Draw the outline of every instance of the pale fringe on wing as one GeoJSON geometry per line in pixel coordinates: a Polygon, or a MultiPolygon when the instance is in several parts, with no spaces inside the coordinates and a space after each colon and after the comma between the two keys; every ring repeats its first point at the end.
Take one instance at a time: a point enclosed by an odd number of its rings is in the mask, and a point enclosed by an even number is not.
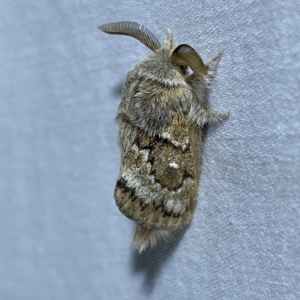
{"type": "Polygon", "coordinates": [[[141,226],[137,225],[132,241],[133,245],[135,246],[139,253],[143,252],[146,248],[155,246],[159,238],[167,238],[169,234],[169,232],[165,230],[149,229],[145,228],[141,226]]]}

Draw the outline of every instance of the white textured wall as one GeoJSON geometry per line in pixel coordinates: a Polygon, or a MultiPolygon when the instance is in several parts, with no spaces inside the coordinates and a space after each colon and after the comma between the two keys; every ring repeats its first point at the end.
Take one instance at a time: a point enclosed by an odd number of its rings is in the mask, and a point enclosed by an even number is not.
{"type": "Polygon", "coordinates": [[[0,283],[0,300],[101,299],[156,299],[300,299],[300,43],[300,7],[298,1],[227,1],[223,0],[205,1],[128,1],[106,0],[93,1],[11,0],[0,3],[0,283]],[[142,23],[155,33],[162,42],[166,37],[166,28],[173,28],[176,44],[189,43],[208,61],[221,49],[225,51],[210,98],[211,106],[220,111],[227,110],[231,113],[230,119],[216,127],[211,126],[206,134],[198,204],[193,222],[185,233],[177,233],[172,240],[143,255],[137,255],[129,245],[134,225],[119,213],[113,199],[113,191],[119,168],[119,153],[116,145],[117,131],[114,119],[120,99],[120,88],[128,70],[150,52],[143,45],[131,38],[105,35],[96,29],[99,24],[128,19],[142,23]]]}

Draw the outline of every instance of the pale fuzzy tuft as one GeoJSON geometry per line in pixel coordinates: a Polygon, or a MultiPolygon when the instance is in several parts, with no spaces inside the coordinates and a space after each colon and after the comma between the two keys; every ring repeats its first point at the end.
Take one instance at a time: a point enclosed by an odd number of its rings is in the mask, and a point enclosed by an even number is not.
{"type": "Polygon", "coordinates": [[[138,225],[136,228],[132,241],[133,245],[134,245],[140,254],[142,252],[149,247],[152,247],[156,245],[158,240],[161,238],[165,238],[165,239],[169,236],[169,232],[165,230],[149,229],[143,227],[138,225]]]}
{"type": "Polygon", "coordinates": [[[166,48],[168,48],[172,50],[173,46],[173,34],[170,28],[169,30],[168,28],[167,33],[167,37],[166,48]]]}

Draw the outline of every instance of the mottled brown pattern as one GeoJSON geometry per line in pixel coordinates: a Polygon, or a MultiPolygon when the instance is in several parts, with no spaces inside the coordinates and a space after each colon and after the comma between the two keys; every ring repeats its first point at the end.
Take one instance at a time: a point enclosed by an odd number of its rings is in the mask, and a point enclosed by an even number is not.
{"type": "Polygon", "coordinates": [[[142,134],[136,139],[135,145],[124,157],[122,173],[133,166],[136,166],[135,176],[131,177],[133,181],[135,178],[139,183],[138,187],[128,187],[128,181],[121,174],[116,184],[115,195],[116,202],[123,214],[137,222],[144,227],[168,230],[173,230],[182,226],[190,222],[195,206],[197,196],[199,167],[195,166],[198,157],[199,149],[192,149],[197,145],[187,144],[184,150],[182,149],[183,141],[189,139],[189,128],[184,115],[179,113],[166,131],[171,132],[168,138],[150,138],[142,134]],[[158,183],[160,192],[156,198],[149,204],[146,200],[152,195],[145,195],[145,197],[138,197],[135,189],[145,185],[151,194],[151,185],[157,185],[158,183]],[[182,208],[180,212],[168,211],[166,208],[166,202],[172,197],[181,202],[182,208]],[[149,150],[148,161],[144,162],[140,153],[141,150],[149,150]],[[178,168],[174,168],[169,165],[173,162],[178,163],[178,168]],[[177,139],[179,143],[177,147],[171,142],[177,139]],[[149,181],[150,174],[155,178],[153,182],[149,181]],[[147,164],[151,163],[151,168],[147,171],[147,164]],[[172,192],[177,192],[176,196],[172,196],[172,192]],[[189,184],[184,184],[188,178],[189,184]]]}

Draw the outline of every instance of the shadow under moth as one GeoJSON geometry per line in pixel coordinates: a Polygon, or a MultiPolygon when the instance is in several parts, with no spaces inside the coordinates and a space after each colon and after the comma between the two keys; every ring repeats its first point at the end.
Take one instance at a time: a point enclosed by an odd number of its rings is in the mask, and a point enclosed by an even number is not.
{"type": "Polygon", "coordinates": [[[133,238],[133,243],[140,253],[149,246],[154,246],[159,238],[168,236],[170,232],[190,223],[195,209],[199,182],[203,125],[219,122],[227,118],[229,113],[219,113],[212,110],[206,105],[207,94],[221,56],[221,52],[205,66],[197,51],[187,44],[182,44],[173,50],[173,36],[171,30],[167,32],[168,37],[166,42],[162,47],[155,35],[143,26],[134,22],[116,22],[102,25],[98,27],[101,31],[111,34],[129,35],[135,38],[152,50],[153,54],[135,66],[128,74],[122,90],[122,100],[119,106],[116,119],[119,126],[118,144],[121,152],[121,167],[114,194],[117,206],[124,215],[135,221],[137,225],[133,238]]]}

